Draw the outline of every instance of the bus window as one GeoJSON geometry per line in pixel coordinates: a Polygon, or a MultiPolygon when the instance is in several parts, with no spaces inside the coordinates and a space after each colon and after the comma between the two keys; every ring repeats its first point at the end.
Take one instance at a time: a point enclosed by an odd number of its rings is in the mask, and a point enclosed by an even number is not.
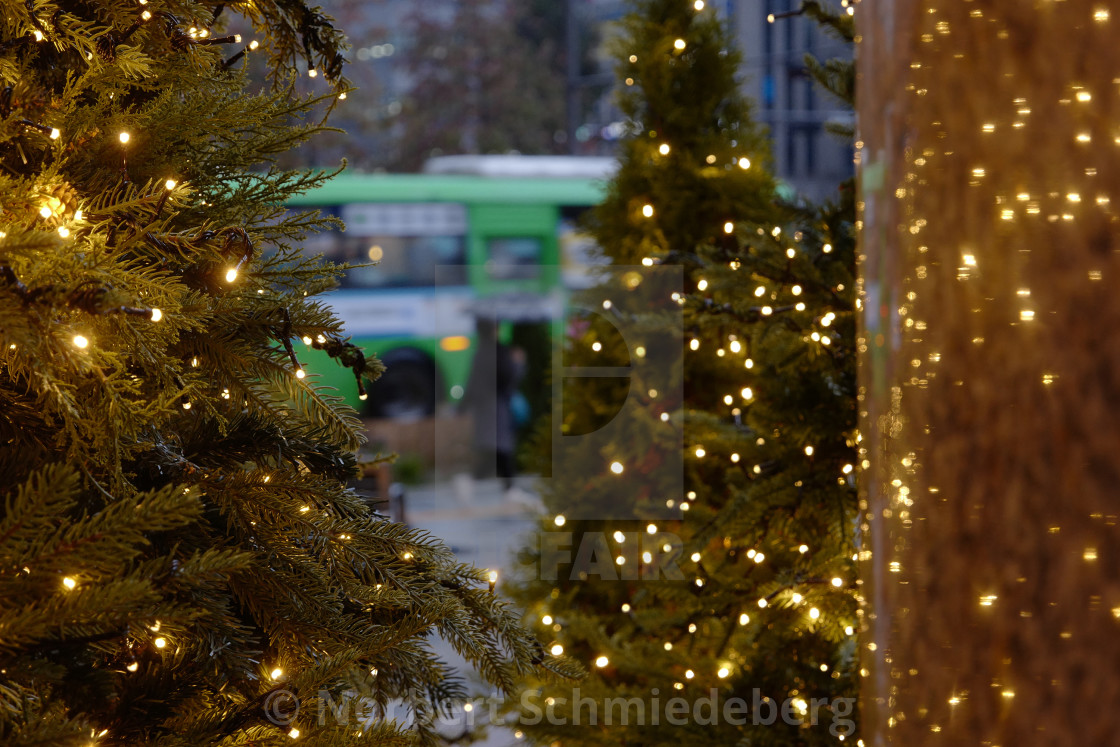
{"type": "Polygon", "coordinates": [[[542,248],[542,240],[535,237],[504,237],[487,239],[488,258],[486,264],[488,276],[494,280],[522,280],[539,278],[542,248]]]}
{"type": "Polygon", "coordinates": [[[345,288],[375,288],[432,286],[435,282],[438,267],[440,285],[466,285],[465,237],[457,236],[343,236],[338,254],[331,259],[370,266],[352,268],[341,284],[345,288]]]}

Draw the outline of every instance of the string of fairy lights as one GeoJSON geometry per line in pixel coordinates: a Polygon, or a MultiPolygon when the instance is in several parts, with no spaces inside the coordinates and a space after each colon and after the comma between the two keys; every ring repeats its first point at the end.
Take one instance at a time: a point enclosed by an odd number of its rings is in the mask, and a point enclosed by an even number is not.
{"type": "MultiPolygon", "coordinates": [[[[976,9],[951,3],[929,3],[916,18],[906,77],[895,101],[910,119],[907,150],[887,155],[886,163],[897,157],[900,181],[868,191],[886,211],[868,219],[867,235],[876,237],[868,279],[897,256],[896,303],[884,303],[882,317],[897,323],[902,344],[893,343],[899,369],[891,374],[900,400],[889,402],[910,424],[860,449],[861,469],[872,471],[870,499],[864,506],[862,530],[902,539],[922,518],[921,502],[962,501],[965,491],[948,494],[931,482],[956,476],[943,461],[937,475],[918,456],[932,445],[922,432],[948,434],[963,423],[945,416],[923,402],[944,395],[945,378],[974,392],[1011,385],[978,365],[967,351],[942,349],[937,341],[958,340],[998,360],[1002,349],[1040,338],[1024,337],[1055,312],[1041,298],[1055,298],[1052,286],[1061,287],[1051,268],[1042,289],[1023,279],[1029,258],[1048,243],[1046,224],[1075,231],[1058,246],[1091,242],[1097,219],[1111,217],[1108,142],[1119,146],[1105,102],[1117,79],[1078,64],[1088,51],[1059,60],[1021,54],[1023,43],[1041,32],[1049,38],[1112,39],[1114,31],[1107,3],[1046,7],[1054,13],[1028,23],[995,5],[976,9]],[[977,109],[961,118],[957,91],[946,89],[945,70],[1000,44],[1001,75],[967,93],[977,109]],[[968,308],[959,299],[969,291],[983,297],[990,320],[967,332],[953,314],[968,308]],[[893,217],[899,217],[898,229],[884,241],[876,232],[893,217]],[[952,247],[941,272],[935,254],[941,247],[952,247]],[[948,178],[958,162],[963,179],[948,178]],[[1034,161],[1019,158],[1026,149],[1036,154],[1034,161]],[[1041,162],[1062,164],[1051,170],[1041,162]]],[[[1017,648],[1012,622],[1000,627],[999,610],[1019,625],[1031,625],[1037,610],[1019,596],[1020,610],[982,569],[971,582],[896,615],[898,608],[928,592],[927,579],[946,568],[919,569],[922,552],[953,555],[961,537],[945,526],[917,542],[888,542],[875,558],[865,549],[860,558],[871,562],[889,601],[875,610],[881,623],[871,625],[862,647],[872,654],[861,674],[878,673],[907,697],[892,698],[883,713],[886,728],[920,729],[953,744],[965,737],[952,726],[973,722],[984,706],[970,704],[968,687],[979,682],[999,706],[1010,705],[1017,689],[1008,676],[1024,655],[1004,657],[999,668],[954,666],[948,638],[928,637],[942,667],[960,676],[951,687],[922,685],[928,660],[899,642],[929,635],[925,627],[935,606],[944,620],[976,609],[986,622],[968,624],[1017,648]]],[[[1056,363],[1071,355],[1071,350],[1048,342],[1028,362],[1016,373],[1031,377],[1038,396],[1059,383],[1056,363]]],[[[1104,280],[1105,258],[1072,251],[1062,255],[1064,305],[1074,300],[1073,271],[1091,286],[1104,280]]],[[[873,143],[856,142],[857,163],[865,158],[868,170],[885,162],[873,143]]],[[[858,340],[860,354],[888,346],[884,331],[873,330],[858,340]]],[[[1120,608],[1096,603],[1073,613],[1088,621],[1100,613],[1120,620],[1120,608]]],[[[1069,557],[1090,565],[1098,560],[1097,546],[1063,547],[1069,557]]],[[[1020,682],[1036,698],[1051,699],[1040,688],[1061,680],[1047,678],[1040,683],[1020,682]]],[[[994,729],[969,731],[968,738],[999,743],[994,729]]],[[[870,412],[870,423],[889,406],[881,397],[870,412]]],[[[998,525],[981,523],[976,529],[999,539],[998,525]]],[[[1047,535],[1065,533],[1057,522],[1045,527],[1047,535]]],[[[1023,721],[1021,717],[1004,712],[999,723],[1023,721]]],[[[1009,494],[1007,511],[1024,509],[1009,494]]],[[[982,638],[963,636],[962,643],[976,645],[982,638]]],[[[1046,561],[1041,544],[1030,552],[1046,561]]],[[[972,691],[972,700],[983,702],[983,692],[972,691]]],[[[1016,418],[1007,427],[1031,421],[1016,418]]],[[[871,140],[884,141],[881,129],[871,140]]]]}
{"type": "MultiPolygon", "coordinates": [[[[841,574],[822,577],[813,577],[782,587],[756,600],[757,610],[766,610],[781,596],[786,607],[804,608],[805,621],[815,626],[826,622],[822,608],[807,602],[806,588],[822,588],[848,594],[854,583],[841,574]]],[[[807,309],[802,285],[795,283],[786,288],[780,282],[776,288],[760,284],[753,289],[753,297],[769,301],[751,309],[760,318],[788,312],[803,312],[807,309]],[[787,291],[792,300],[782,305],[776,303],[787,291]]],[[[813,318],[812,327],[802,338],[804,342],[826,348],[833,347],[841,341],[840,333],[833,328],[837,313],[827,309],[813,318]]],[[[755,398],[753,388],[748,385],[721,398],[737,424],[755,398]]],[[[756,366],[744,342],[736,334],[728,334],[725,343],[714,350],[717,357],[742,356],[744,369],[749,371],[756,366]]],[[[541,625],[555,637],[548,649],[555,656],[564,655],[565,648],[560,639],[564,624],[552,615],[545,604],[539,619],[541,625]]],[[[727,680],[734,673],[738,656],[734,650],[728,650],[715,665],[713,673],[717,681],[727,680]]],[[[627,562],[626,543],[633,545],[633,533],[616,531],[612,535],[618,549],[613,561],[620,566],[627,562]]],[[[707,582],[703,568],[704,554],[696,550],[688,556],[698,572],[690,581],[694,587],[703,588],[707,582]]],[[[666,506],[680,508],[682,521],[697,498],[696,490],[687,490],[683,500],[667,499],[666,506]]],[[[634,222],[654,220],[659,211],[651,200],[637,207],[634,222]]],[[[590,663],[594,669],[609,675],[611,659],[607,652],[591,653],[590,663]]],[[[844,462],[836,475],[837,485],[852,485],[856,466],[850,462],[844,462]]],[[[672,686],[679,691],[698,676],[696,669],[689,666],[672,686]]],[[[758,235],[780,244],[786,238],[781,227],[776,225],[768,233],[759,227],[758,235]]],[[[626,466],[619,460],[611,459],[605,469],[617,478],[626,475],[626,466]]],[[[787,549],[802,557],[811,555],[811,545],[793,540],[787,549]]],[[[673,152],[672,142],[659,142],[654,147],[654,161],[673,152]]],[[[766,553],[750,547],[745,556],[756,564],[767,561],[766,553]]],[[[792,264],[804,250],[795,245],[785,245],[784,254],[792,264]]],[[[750,169],[751,162],[748,156],[735,156],[729,165],[745,170],[750,169]]],[[[858,631],[854,621],[840,621],[844,635],[852,639],[858,631]]],[[[704,446],[697,444],[689,450],[695,460],[711,458],[704,446]]],[[[688,352],[699,353],[704,344],[699,336],[687,341],[688,352]]],[[[682,307],[695,297],[675,291],[670,298],[682,307]]],[[[569,522],[564,513],[558,513],[550,519],[553,527],[562,528],[569,522]]],[[[734,220],[727,220],[718,227],[725,235],[734,234],[737,228],[734,220]]],[[[672,43],[673,53],[679,53],[688,47],[687,39],[675,38],[672,43]]],[[[740,628],[749,625],[753,619],[748,612],[741,612],[736,619],[740,628]]],[[[732,464],[738,465],[744,460],[738,450],[724,456],[732,464]]],[[[802,450],[806,460],[813,462],[815,446],[807,443],[802,450]]],[[[701,293],[709,289],[709,279],[698,278],[694,287],[701,293]]],[[[655,523],[648,523],[645,532],[656,537],[663,530],[655,523]]],[[[648,256],[640,260],[647,268],[661,263],[660,258],[648,256]]],[[[834,251],[831,243],[824,242],[817,249],[826,256],[834,251]]],[[[619,609],[624,615],[634,612],[631,602],[623,602],[619,609]]],[[[593,340],[589,343],[592,351],[598,353],[604,350],[601,341],[593,340]]],[[[716,164],[719,160],[713,153],[704,158],[704,167],[716,164]]],[[[750,473],[757,476],[764,472],[761,463],[749,466],[750,473]]],[[[844,0],[842,6],[849,17],[854,14],[854,5],[844,0]]],[[[840,294],[847,289],[842,282],[826,290],[840,294]]],[[[732,260],[727,264],[732,271],[740,270],[741,260],[732,260]]],[[[673,420],[668,412],[661,412],[658,419],[667,424],[673,420]]],[[[767,21],[773,23],[777,18],[801,14],[797,12],[770,16],[767,21]]],[[[623,79],[626,86],[636,85],[635,73],[623,79]]],[[[655,562],[649,551],[640,555],[643,563],[655,562]]],[[[671,640],[664,640],[663,649],[671,652],[676,644],[671,640]]],[[[705,9],[704,1],[698,0],[692,5],[698,13],[705,9]]],[[[697,624],[691,622],[687,628],[689,636],[697,633],[697,624]]],[[[794,698],[794,706],[803,710],[806,701],[794,698]]],[[[822,662],[818,665],[822,672],[830,672],[830,664],[822,662]]],[[[799,231],[792,235],[793,242],[801,242],[804,238],[799,231]]],[[[640,61],[637,53],[628,57],[631,65],[640,61]]],[[[857,433],[847,446],[854,447],[860,439],[857,433]]],[[[602,308],[611,309],[614,304],[606,299],[602,308]]],[[[666,543],[661,549],[667,553],[675,549],[666,543]]],[[[766,439],[759,437],[756,445],[762,446],[766,439]]],[[[649,397],[655,400],[657,392],[650,390],[649,397]]],[[[836,739],[844,742],[845,736],[841,733],[836,739]]],[[[850,559],[856,561],[859,554],[853,554],[850,559]]]]}

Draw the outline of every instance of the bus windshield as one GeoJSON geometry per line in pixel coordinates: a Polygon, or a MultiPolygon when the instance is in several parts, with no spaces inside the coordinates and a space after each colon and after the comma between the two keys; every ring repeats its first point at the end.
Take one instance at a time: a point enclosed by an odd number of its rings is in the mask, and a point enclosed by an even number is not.
{"type": "Polygon", "coordinates": [[[377,288],[433,286],[438,268],[440,285],[467,283],[465,261],[465,236],[348,236],[342,233],[332,248],[323,254],[332,261],[363,265],[351,268],[340,283],[343,288],[377,288]]]}
{"type": "Polygon", "coordinates": [[[328,230],[315,235],[306,245],[309,250],[320,254],[329,261],[354,265],[341,280],[341,288],[359,289],[430,287],[436,282],[437,267],[440,285],[462,285],[467,283],[466,218],[464,205],[443,203],[386,204],[368,203],[353,203],[340,206],[315,206],[325,215],[337,215],[347,224],[347,231],[328,230]]]}

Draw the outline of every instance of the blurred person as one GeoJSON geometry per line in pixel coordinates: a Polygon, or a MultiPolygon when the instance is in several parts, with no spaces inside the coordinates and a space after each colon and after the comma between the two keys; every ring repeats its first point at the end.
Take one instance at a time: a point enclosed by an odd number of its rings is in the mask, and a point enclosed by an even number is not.
{"type": "Polygon", "coordinates": [[[474,439],[474,478],[481,479],[496,476],[501,479],[503,488],[507,492],[513,488],[516,471],[514,397],[526,369],[526,356],[524,350],[499,342],[497,324],[495,319],[480,317],[477,322],[477,345],[463,400],[463,407],[471,414],[474,439]]]}

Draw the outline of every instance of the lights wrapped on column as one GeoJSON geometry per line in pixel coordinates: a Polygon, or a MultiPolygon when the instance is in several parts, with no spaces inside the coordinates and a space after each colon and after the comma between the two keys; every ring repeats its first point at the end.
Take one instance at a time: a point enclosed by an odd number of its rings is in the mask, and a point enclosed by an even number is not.
{"type": "Polygon", "coordinates": [[[864,679],[863,726],[867,745],[1102,744],[1116,740],[1120,717],[1101,705],[1120,696],[1113,665],[1120,653],[1120,590],[1113,578],[1120,551],[1116,506],[1120,338],[1120,301],[1108,285],[1120,276],[1120,225],[1114,212],[1120,177],[1114,73],[1120,63],[1115,22],[1103,5],[1080,0],[1024,5],[934,0],[863,0],[860,12],[858,160],[862,179],[861,352],[862,468],[864,610],[860,641],[864,679]]]}

